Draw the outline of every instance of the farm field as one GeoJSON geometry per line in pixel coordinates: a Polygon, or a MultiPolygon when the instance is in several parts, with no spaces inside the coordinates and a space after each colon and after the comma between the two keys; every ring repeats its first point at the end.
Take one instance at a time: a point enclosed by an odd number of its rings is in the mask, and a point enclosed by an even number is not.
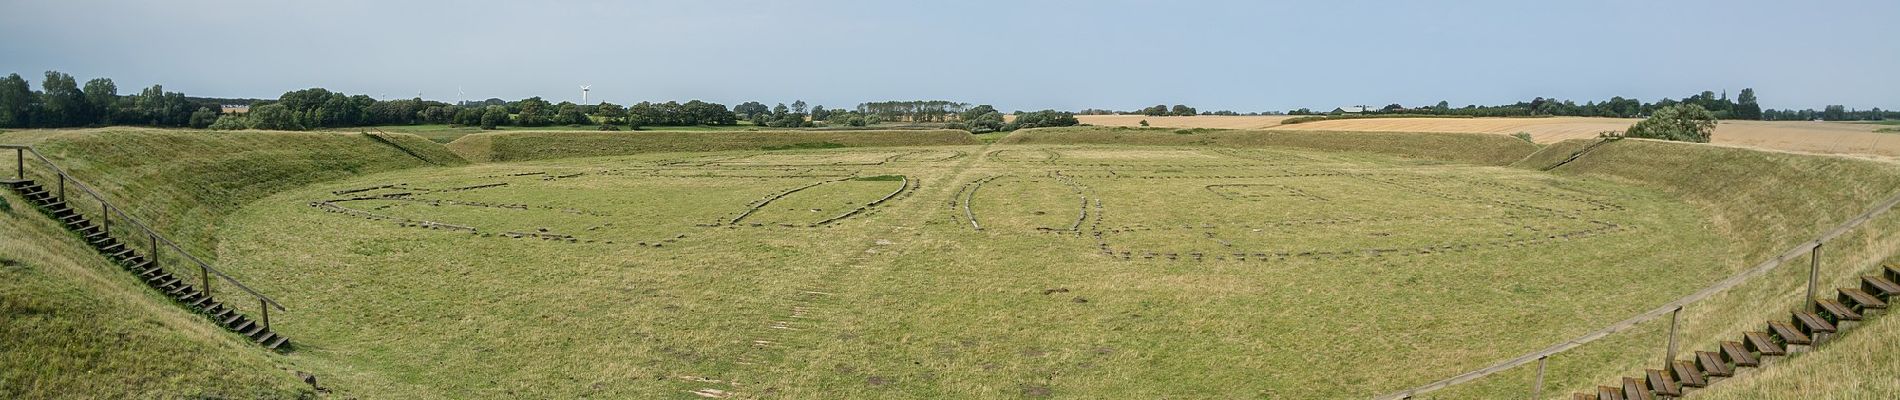
{"type": "MultiPolygon", "coordinates": [[[[1886,133],[1875,133],[1883,126],[1874,124],[1798,121],[1720,121],[1713,135],[1713,144],[1811,153],[1868,155],[1892,158],[1900,156],[1900,138],[1886,133]]],[[[1600,132],[1625,130],[1639,119],[1567,117],[1544,118],[1381,118],[1320,121],[1274,127],[1270,129],[1337,131],[1453,132],[1508,134],[1527,132],[1539,143],[1548,143],[1571,139],[1595,138],[1600,132]]]]}
{"type": "Polygon", "coordinates": [[[1262,129],[1278,125],[1284,120],[1293,116],[1155,116],[1130,115],[1077,115],[1076,118],[1082,123],[1090,125],[1132,127],[1140,126],[1140,121],[1148,121],[1151,127],[1180,128],[1245,129],[1262,129]]]}
{"type": "Polygon", "coordinates": [[[1364,397],[1419,384],[1557,342],[1686,293],[1737,268],[1722,235],[1705,227],[1706,214],[1672,195],[1611,180],[1349,153],[1275,149],[1105,145],[993,145],[653,154],[425,168],[376,174],[292,190],[250,204],[222,225],[217,257],[236,274],[288,304],[310,305],[276,323],[300,344],[283,362],[319,374],[343,396],[419,398],[514,397],[754,397],[819,398],[1040,397],[1165,397],[1188,393],[1217,397],[1364,397]]]}
{"type": "MultiPolygon", "coordinates": [[[[1152,127],[1173,128],[1263,129],[1272,130],[1463,133],[1514,134],[1520,132],[1530,133],[1537,143],[1552,143],[1565,140],[1595,138],[1600,132],[1625,130],[1640,119],[1573,117],[1522,118],[1377,118],[1319,121],[1288,125],[1279,123],[1290,116],[1227,116],[1149,117],[1134,115],[1079,115],[1077,119],[1086,124],[1105,126],[1137,126],[1139,121],[1147,119],[1152,127]]],[[[1900,157],[1900,137],[1894,137],[1891,132],[1875,132],[1891,125],[1865,123],[1790,121],[1721,121],[1712,137],[1715,144],[1809,153],[1862,155],[1890,158],[1900,157]]]]}

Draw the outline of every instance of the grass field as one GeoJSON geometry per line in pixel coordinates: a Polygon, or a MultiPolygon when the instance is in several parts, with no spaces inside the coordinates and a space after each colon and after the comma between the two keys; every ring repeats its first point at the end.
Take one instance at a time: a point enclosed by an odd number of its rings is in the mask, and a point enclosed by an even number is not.
{"type": "MultiPolygon", "coordinates": [[[[629,135],[525,132],[473,135],[490,158],[524,161],[462,165],[444,148],[402,133],[379,141],[360,135],[98,130],[8,132],[0,142],[36,142],[119,198],[150,192],[148,212],[234,275],[295,309],[274,317],[275,328],[298,342],[289,355],[256,354],[170,306],[73,249],[49,258],[27,248],[61,234],[45,227],[8,242],[9,301],[5,316],[43,319],[11,333],[94,346],[114,336],[54,333],[96,325],[139,331],[132,314],[203,332],[111,355],[81,357],[54,351],[0,352],[0,357],[81,365],[140,365],[177,356],[157,349],[195,348],[202,357],[175,362],[244,366],[183,372],[110,370],[100,383],[59,383],[56,371],[0,368],[0,379],[38,383],[26,396],[69,385],[109,396],[115,381],[153,395],[295,396],[289,371],[313,371],[337,396],[370,398],[571,397],[897,398],[1366,397],[1428,382],[1565,340],[1696,290],[1850,216],[1900,185],[1900,167],[1868,161],[1632,140],[1611,143],[1550,172],[1539,171],[1584,146],[1579,140],[1538,146],[1502,135],[1080,127],[976,136],[910,131],[862,136],[863,142],[809,139],[829,132],[674,133],[629,135]],[[118,300],[37,317],[100,292],[118,300]]],[[[1797,304],[1801,268],[1789,268],[1684,313],[1684,348],[1704,347],[1797,304]]],[[[1548,394],[1600,383],[1646,361],[1659,328],[1648,325],[1555,363],[1548,394]]],[[[1824,286],[1839,285],[1900,246],[1892,236],[1849,235],[1827,253],[1824,286]]],[[[1526,377],[1515,371],[1434,398],[1520,397],[1526,377]]],[[[9,228],[36,223],[10,196],[9,228]]],[[[1900,228],[1897,216],[1875,221],[1876,233],[1900,228]]]]}
{"type": "Polygon", "coordinates": [[[1186,393],[1251,397],[1307,393],[1330,397],[1370,395],[1492,361],[1624,316],[1694,288],[1622,277],[1637,275],[1704,283],[1727,272],[1723,237],[1702,228],[1704,213],[1657,190],[1500,167],[1469,167],[1372,155],[1322,151],[1088,144],[672,153],[484,165],[380,174],[294,190],[256,203],[231,219],[219,255],[289,303],[325,305],[282,320],[280,330],[303,340],[293,365],[319,371],[346,395],[406,397],[699,397],[693,394],[804,397],[1152,397],[1186,393]],[[1599,268],[1563,268],[1615,258],[1599,268]],[[1669,232],[1669,246],[1644,240],[1669,232]]]}

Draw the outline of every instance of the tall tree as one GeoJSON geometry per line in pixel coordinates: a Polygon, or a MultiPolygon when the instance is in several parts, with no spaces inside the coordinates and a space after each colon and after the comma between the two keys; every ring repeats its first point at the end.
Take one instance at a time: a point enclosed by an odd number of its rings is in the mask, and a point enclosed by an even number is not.
{"type": "Polygon", "coordinates": [[[28,82],[15,72],[0,80],[0,127],[11,128],[23,128],[31,125],[31,115],[37,101],[36,96],[32,91],[28,82]]]}
{"type": "Polygon", "coordinates": [[[1762,119],[1762,112],[1757,100],[1755,92],[1752,88],[1743,88],[1737,98],[1737,105],[1732,115],[1734,118],[1747,120],[1758,120],[1762,119]]]}
{"type": "Polygon", "coordinates": [[[120,113],[117,86],[110,78],[96,78],[88,81],[83,89],[87,102],[91,107],[91,113],[94,117],[91,121],[102,125],[109,125],[115,123],[114,118],[120,113]]]}
{"type": "Polygon", "coordinates": [[[55,71],[47,71],[42,86],[43,105],[46,118],[43,122],[44,126],[59,127],[81,126],[92,120],[87,104],[85,95],[80,89],[75,79],[69,75],[55,71]]]}

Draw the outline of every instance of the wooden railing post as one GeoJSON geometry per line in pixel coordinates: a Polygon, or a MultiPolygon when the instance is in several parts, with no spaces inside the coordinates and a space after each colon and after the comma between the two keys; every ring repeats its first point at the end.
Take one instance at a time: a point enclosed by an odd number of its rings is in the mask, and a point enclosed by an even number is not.
{"type": "Polygon", "coordinates": [[[1683,307],[1679,306],[1671,312],[1671,323],[1668,334],[1665,363],[1663,364],[1666,369],[1675,364],[1678,348],[1676,333],[1679,321],[1679,314],[1683,307]]]}
{"type": "Polygon", "coordinates": [[[24,180],[24,148],[16,148],[16,157],[17,179],[24,180]]]}
{"type": "Polygon", "coordinates": [[[65,179],[64,175],[59,175],[57,179],[58,181],[57,185],[58,189],[58,199],[62,201],[66,199],[65,190],[65,179]]]}
{"type": "Polygon", "coordinates": [[[203,283],[203,290],[204,296],[208,299],[213,299],[208,269],[202,265],[200,266],[202,285],[203,283]]]}
{"type": "Polygon", "coordinates": [[[1817,307],[1817,302],[1815,296],[1820,258],[1821,254],[1821,242],[1816,242],[1812,250],[1811,256],[1811,266],[1810,273],[1808,278],[1807,293],[1805,305],[1807,311],[1814,311],[1817,307]]]}
{"type": "Polygon", "coordinates": [[[111,209],[110,204],[95,196],[95,199],[100,200],[102,208],[101,223],[101,231],[106,233],[109,238],[110,218],[111,209]]]}
{"type": "Polygon", "coordinates": [[[270,323],[270,315],[269,310],[270,306],[260,297],[259,299],[263,325],[265,330],[271,330],[270,323]]]}

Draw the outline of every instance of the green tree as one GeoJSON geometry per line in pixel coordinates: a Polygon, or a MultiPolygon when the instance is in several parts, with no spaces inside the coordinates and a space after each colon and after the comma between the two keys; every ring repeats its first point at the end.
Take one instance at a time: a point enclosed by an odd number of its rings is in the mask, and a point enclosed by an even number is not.
{"type": "Polygon", "coordinates": [[[1659,108],[1648,118],[1635,124],[1624,133],[1627,137],[1646,138],[1704,143],[1709,142],[1711,135],[1717,124],[1715,116],[1709,110],[1690,102],[1677,105],[1659,108]]]}
{"type": "Polygon", "coordinates": [[[573,103],[564,101],[556,106],[556,110],[552,120],[553,124],[566,125],[591,125],[592,121],[581,109],[581,107],[573,103]]]}
{"type": "Polygon", "coordinates": [[[481,116],[480,121],[481,129],[488,130],[494,130],[500,125],[507,123],[509,118],[509,113],[506,107],[500,106],[491,106],[487,107],[486,111],[481,116]]]}
{"type": "Polygon", "coordinates": [[[540,97],[536,96],[520,101],[519,106],[520,111],[517,117],[515,125],[527,127],[532,127],[545,126],[551,123],[551,119],[553,112],[552,105],[540,97]]]}
{"type": "Polygon", "coordinates": [[[42,86],[42,101],[45,118],[42,122],[43,126],[60,127],[81,126],[92,120],[86,98],[74,78],[69,75],[55,71],[47,71],[42,86]]]}
{"type": "Polygon", "coordinates": [[[745,119],[752,119],[759,115],[771,112],[770,108],[762,103],[754,101],[749,101],[736,106],[732,109],[735,114],[738,114],[738,118],[745,119]]]}
{"type": "Polygon", "coordinates": [[[1755,92],[1752,88],[1743,88],[1737,98],[1737,104],[1732,116],[1737,119],[1752,120],[1758,120],[1762,119],[1762,112],[1757,100],[1755,92]]]}
{"type": "Polygon", "coordinates": [[[88,104],[91,108],[90,113],[92,117],[91,122],[103,125],[109,125],[115,123],[114,119],[120,113],[118,92],[115,84],[110,78],[96,78],[88,81],[85,85],[83,91],[88,104]]]}
{"type": "Polygon", "coordinates": [[[37,102],[36,95],[32,91],[29,83],[15,72],[0,80],[0,128],[21,128],[31,126],[31,116],[37,102]]]}
{"type": "Polygon", "coordinates": [[[274,103],[251,108],[249,114],[250,128],[266,130],[302,130],[306,128],[296,113],[291,110],[289,106],[281,103],[274,103]]]}
{"type": "Polygon", "coordinates": [[[1846,120],[1846,108],[1842,105],[1826,105],[1821,114],[1821,119],[1832,121],[1846,120]]]}
{"type": "Polygon", "coordinates": [[[216,122],[219,118],[219,112],[206,107],[201,107],[189,116],[188,126],[195,129],[204,129],[216,122]]]}
{"type": "Polygon", "coordinates": [[[1168,113],[1169,115],[1182,116],[1192,116],[1197,115],[1197,111],[1192,107],[1181,105],[1174,105],[1168,113]]]}
{"type": "Polygon", "coordinates": [[[965,121],[972,120],[990,113],[998,113],[997,109],[990,105],[985,104],[976,106],[968,109],[958,115],[958,118],[965,121]]]}
{"type": "Polygon", "coordinates": [[[1002,130],[1006,124],[1003,115],[999,112],[993,110],[984,114],[964,120],[964,122],[972,133],[984,133],[1002,130]]]}

